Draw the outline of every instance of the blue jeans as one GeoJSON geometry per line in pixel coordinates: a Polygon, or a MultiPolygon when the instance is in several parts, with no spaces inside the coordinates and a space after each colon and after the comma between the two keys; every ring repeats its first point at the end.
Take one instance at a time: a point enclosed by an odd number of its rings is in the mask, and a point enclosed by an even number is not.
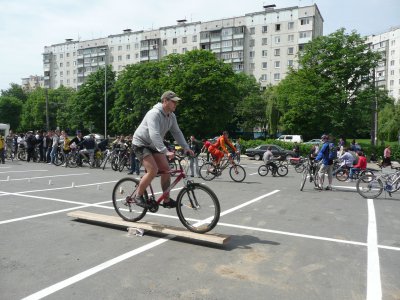
{"type": "Polygon", "coordinates": [[[132,173],[136,172],[136,173],[138,176],[140,172],[139,165],[139,161],[138,161],[134,152],[133,150],[131,153],[131,167],[130,172],[132,173]]]}
{"type": "Polygon", "coordinates": [[[58,150],[58,147],[52,147],[52,149],[50,155],[51,159],[51,163],[54,164],[55,158],[57,154],[58,150]]]}

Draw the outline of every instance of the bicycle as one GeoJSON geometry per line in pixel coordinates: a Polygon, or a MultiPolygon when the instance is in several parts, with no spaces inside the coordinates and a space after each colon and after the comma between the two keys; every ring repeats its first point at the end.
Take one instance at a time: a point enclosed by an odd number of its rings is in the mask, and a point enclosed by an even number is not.
{"type": "Polygon", "coordinates": [[[373,199],[378,197],[384,190],[389,193],[390,198],[393,193],[400,189],[400,171],[396,171],[396,172],[378,175],[372,175],[366,174],[362,176],[358,179],[356,184],[357,192],[363,197],[368,199],[371,198],[373,199]]]}
{"type": "Polygon", "coordinates": [[[315,188],[318,188],[319,186],[320,179],[318,173],[318,165],[315,161],[308,158],[306,158],[304,162],[305,166],[302,176],[300,187],[300,191],[304,191],[303,190],[308,177],[309,181],[309,182],[313,182],[315,188]]]}
{"type": "Polygon", "coordinates": [[[285,164],[280,161],[276,161],[278,162],[275,165],[275,166],[269,163],[261,165],[258,169],[258,174],[261,176],[265,176],[269,174],[270,171],[272,175],[277,174],[281,177],[288,175],[288,168],[285,164]]]}
{"type": "MultiPolygon", "coordinates": [[[[162,193],[160,197],[156,199],[151,183],[143,195],[147,205],[143,208],[135,204],[136,191],[140,181],[139,179],[129,177],[119,180],[114,187],[112,196],[113,206],[119,216],[124,220],[135,222],[140,220],[146,215],[147,211],[154,213],[158,211],[160,203],[165,200],[172,189],[183,179],[184,186],[178,194],[176,211],[180,221],[189,230],[196,233],[205,233],[213,229],[218,223],[220,216],[220,206],[218,198],[210,188],[202,184],[187,179],[187,171],[183,168],[181,162],[186,158],[178,156],[179,169],[169,171],[169,173],[175,173],[177,176],[167,190],[162,193]]],[[[186,166],[190,165],[186,160],[186,166]]]]}
{"type": "MultiPolygon", "coordinates": [[[[349,167],[345,165],[340,167],[339,167],[334,173],[337,180],[341,181],[345,181],[350,178],[349,177],[350,171],[350,167],[349,167]]],[[[353,174],[353,178],[351,179],[358,179],[364,175],[373,176],[374,174],[377,170],[367,168],[364,170],[355,170],[353,174]]]]}
{"type": "Polygon", "coordinates": [[[235,155],[229,155],[224,157],[221,161],[219,166],[215,166],[214,162],[207,162],[203,164],[200,168],[200,175],[204,180],[209,181],[213,180],[216,176],[221,176],[222,172],[229,166],[229,174],[232,180],[236,182],[242,182],[246,177],[246,171],[242,166],[235,163],[234,158],[235,155]]]}

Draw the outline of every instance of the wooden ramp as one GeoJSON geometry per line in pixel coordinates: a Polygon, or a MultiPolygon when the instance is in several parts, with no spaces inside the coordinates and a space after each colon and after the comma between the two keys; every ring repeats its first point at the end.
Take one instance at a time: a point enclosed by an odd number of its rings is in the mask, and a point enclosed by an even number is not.
{"type": "Polygon", "coordinates": [[[74,211],[67,213],[67,215],[76,219],[86,221],[97,223],[115,225],[128,228],[136,228],[156,232],[165,234],[178,236],[201,241],[204,241],[216,244],[226,244],[230,240],[230,236],[214,233],[207,233],[201,234],[192,232],[183,227],[181,228],[172,226],[164,225],[148,222],[131,222],[125,221],[118,216],[113,216],[93,213],[89,212],[81,211],[74,211]]]}

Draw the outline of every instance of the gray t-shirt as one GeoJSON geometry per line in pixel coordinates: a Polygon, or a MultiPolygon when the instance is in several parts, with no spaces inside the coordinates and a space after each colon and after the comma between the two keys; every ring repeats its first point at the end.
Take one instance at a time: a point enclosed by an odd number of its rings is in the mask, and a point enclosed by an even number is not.
{"type": "Polygon", "coordinates": [[[152,109],[147,112],[141,123],[134,133],[132,140],[132,144],[139,147],[147,147],[155,150],[161,153],[166,153],[167,149],[163,142],[164,138],[168,131],[169,131],[180,146],[182,146],[185,150],[190,149],[178,125],[176,117],[174,113],[165,114],[161,103],[157,103],[152,109]]]}

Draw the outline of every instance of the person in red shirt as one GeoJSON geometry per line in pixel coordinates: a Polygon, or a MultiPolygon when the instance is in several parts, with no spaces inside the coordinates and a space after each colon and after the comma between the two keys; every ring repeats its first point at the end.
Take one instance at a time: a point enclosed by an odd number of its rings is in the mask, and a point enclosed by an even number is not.
{"type": "Polygon", "coordinates": [[[214,158],[214,162],[215,166],[218,166],[222,158],[224,157],[224,153],[218,149],[218,147],[214,144],[212,144],[208,141],[206,141],[204,145],[207,150],[212,156],[214,158]]]}
{"type": "Polygon", "coordinates": [[[350,168],[349,181],[352,181],[353,179],[353,174],[358,171],[365,170],[367,166],[367,160],[362,151],[357,151],[358,160],[357,164],[350,168]]]}

